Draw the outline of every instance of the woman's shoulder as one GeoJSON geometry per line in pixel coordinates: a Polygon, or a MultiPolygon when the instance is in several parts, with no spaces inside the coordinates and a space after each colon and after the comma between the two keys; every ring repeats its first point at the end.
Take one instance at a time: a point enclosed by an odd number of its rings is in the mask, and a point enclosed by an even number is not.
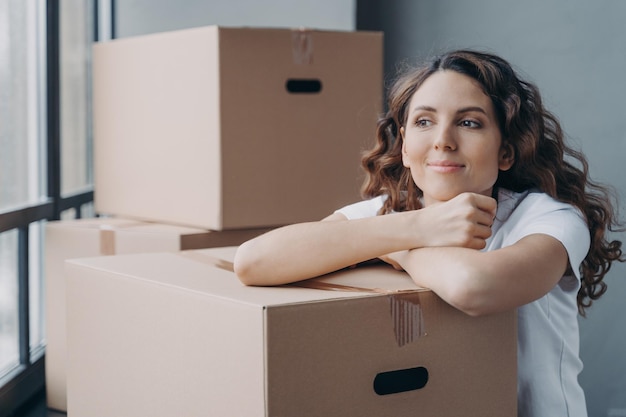
{"type": "Polygon", "coordinates": [[[498,212],[495,222],[500,223],[496,228],[502,233],[509,235],[509,239],[518,239],[534,233],[541,233],[550,235],[563,242],[578,242],[586,245],[589,239],[589,229],[586,221],[579,209],[571,204],[560,201],[538,190],[529,190],[522,193],[516,193],[505,190],[499,190],[498,212]]]}
{"type": "Polygon", "coordinates": [[[525,237],[534,234],[541,234],[548,235],[561,242],[567,251],[574,274],[578,277],[578,267],[583,260],[589,248],[590,240],[589,230],[582,214],[577,208],[570,204],[556,200],[547,194],[537,190],[530,190],[520,193],[513,192],[506,190],[499,190],[498,213],[493,229],[495,229],[491,244],[499,247],[510,246],[525,237]]]}
{"type": "Polygon", "coordinates": [[[498,196],[498,210],[492,231],[507,236],[506,241],[514,241],[531,234],[538,233],[551,235],[562,242],[579,242],[585,245],[589,238],[589,232],[585,218],[578,208],[570,204],[558,200],[539,190],[528,190],[520,193],[507,190],[499,190],[498,196]]]}
{"type": "Polygon", "coordinates": [[[498,213],[500,218],[507,218],[514,213],[518,215],[523,214],[526,216],[538,216],[555,212],[569,212],[582,219],[584,219],[579,209],[571,204],[557,200],[546,193],[536,189],[532,189],[521,192],[516,192],[505,189],[498,189],[498,213]]]}

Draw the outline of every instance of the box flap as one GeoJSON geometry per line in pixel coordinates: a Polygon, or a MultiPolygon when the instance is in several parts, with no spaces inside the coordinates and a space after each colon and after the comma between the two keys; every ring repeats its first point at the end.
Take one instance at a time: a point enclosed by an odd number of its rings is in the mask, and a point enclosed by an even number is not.
{"type": "MultiPolygon", "coordinates": [[[[388,293],[408,291],[430,291],[427,289],[418,287],[405,272],[397,271],[390,267],[391,266],[382,265],[373,265],[351,269],[346,269],[322,276],[314,279],[292,284],[299,287],[317,289],[328,291],[332,290],[341,291],[353,291],[370,292],[366,290],[380,290],[381,293],[388,293]]],[[[228,247],[210,248],[192,251],[199,256],[205,256],[217,258],[230,263],[234,262],[237,246],[232,246],[228,247]]]]}
{"type": "Polygon", "coordinates": [[[167,285],[237,302],[251,304],[260,307],[320,301],[335,299],[380,296],[376,289],[389,290],[393,292],[406,290],[417,291],[423,290],[416,286],[407,274],[384,266],[372,266],[341,271],[319,278],[320,282],[331,283],[345,286],[363,288],[362,292],[349,288],[345,291],[329,291],[325,289],[304,288],[293,285],[274,287],[248,287],[243,285],[229,267],[225,267],[234,255],[234,248],[227,248],[192,250],[175,253],[153,253],[77,259],[66,261],[72,265],[85,268],[106,270],[113,273],[148,282],[152,285],[167,285]]]}

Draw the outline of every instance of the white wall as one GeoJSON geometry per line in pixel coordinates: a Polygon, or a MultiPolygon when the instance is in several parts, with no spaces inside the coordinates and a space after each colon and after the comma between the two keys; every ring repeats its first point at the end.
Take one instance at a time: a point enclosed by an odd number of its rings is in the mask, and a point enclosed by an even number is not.
{"type": "Polygon", "coordinates": [[[208,25],[274,27],[304,27],[316,29],[343,30],[353,30],[355,26],[355,0],[196,0],[115,0],[115,37],[122,37],[208,25]]]}
{"type": "MultiPolygon", "coordinates": [[[[386,65],[389,76],[399,60],[413,61],[417,58],[452,48],[467,47],[484,49],[501,55],[513,63],[521,73],[536,83],[543,93],[546,104],[559,118],[574,144],[582,149],[588,157],[593,178],[615,185],[620,193],[626,219],[626,176],[623,172],[626,155],[626,33],[623,22],[626,11],[626,2],[610,0],[525,0],[476,0],[469,2],[454,0],[359,0],[359,28],[385,29],[386,65]],[[375,11],[375,15],[364,13],[362,6],[375,11]]],[[[626,416],[626,312],[623,301],[626,295],[626,267],[621,264],[614,266],[606,280],[610,289],[590,310],[587,319],[581,319],[581,353],[586,366],[579,380],[585,389],[590,417],[626,416]]],[[[618,237],[626,243],[626,234],[618,237]]]]}

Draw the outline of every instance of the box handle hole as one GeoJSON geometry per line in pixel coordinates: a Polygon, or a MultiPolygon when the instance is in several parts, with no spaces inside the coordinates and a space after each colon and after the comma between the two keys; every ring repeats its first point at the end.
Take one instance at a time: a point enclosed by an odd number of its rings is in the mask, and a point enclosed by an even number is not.
{"type": "Polygon", "coordinates": [[[374,380],[374,391],[379,395],[386,395],[403,392],[421,389],[428,383],[428,372],[426,368],[422,367],[415,367],[417,368],[404,369],[385,372],[377,374],[374,380]]]}
{"type": "Polygon", "coordinates": [[[311,94],[320,93],[322,89],[322,82],[318,79],[288,79],[285,86],[287,91],[294,94],[311,94]]]}

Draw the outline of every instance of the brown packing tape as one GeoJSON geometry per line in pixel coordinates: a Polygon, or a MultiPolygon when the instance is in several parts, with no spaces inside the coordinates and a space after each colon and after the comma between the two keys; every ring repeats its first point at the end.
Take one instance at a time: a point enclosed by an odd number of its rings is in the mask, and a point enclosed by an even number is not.
{"type": "Polygon", "coordinates": [[[292,30],[292,55],[294,64],[299,65],[309,65],[313,63],[313,40],[311,32],[305,29],[292,30]]]}
{"type": "Polygon", "coordinates": [[[333,291],[355,292],[359,292],[383,294],[387,294],[414,293],[416,290],[392,290],[377,288],[369,288],[345,285],[326,282],[315,279],[308,279],[310,280],[301,281],[289,284],[290,285],[305,288],[333,291]]]}
{"type": "Polygon", "coordinates": [[[234,272],[234,265],[232,262],[228,261],[215,257],[206,254],[200,253],[193,251],[182,251],[181,255],[189,259],[215,267],[231,272],[234,272]]]}
{"type": "MultiPolygon", "coordinates": [[[[96,219],[92,223],[90,219],[85,219],[85,222],[76,223],[78,228],[93,229],[99,230],[99,249],[100,255],[113,255],[116,253],[115,242],[115,230],[117,230],[136,226],[143,223],[139,221],[127,220],[116,221],[117,224],[100,223],[95,221],[96,219]]],[[[61,222],[60,223],[65,224],[65,222],[61,222]]],[[[106,220],[106,218],[100,218],[106,220]]]]}
{"type": "Polygon", "coordinates": [[[411,294],[400,294],[396,296],[392,296],[388,297],[390,302],[390,313],[392,320],[397,343],[400,348],[405,345],[415,341],[422,336],[427,335],[424,320],[419,299],[419,293],[411,294]]]}
{"type": "Polygon", "coordinates": [[[105,228],[101,228],[99,233],[100,245],[100,254],[105,256],[108,255],[115,255],[115,230],[105,228]]]}
{"type": "Polygon", "coordinates": [[[415,341],[420,337],[427,335],[419,297],[419,293],[414,290],[389,290],[378,288],[365,288],[332,283],[312,279],[294,283],[289,285],[305,288],[335,291],[360,292],[368,293],[383,294],[388,296],[391,320],[393,324],[396,341],[399,347],[415,341]]]}
{"type": "Polygon", "coordinates": [[[116,230],[132,227],[142,224],[141,222],[128,222],[130,223],[113,225],[109,224],[104,224],[95,226],[100,230],[99,236],[100,244],[100,254],[104,256],[112,255],[116,254],[115,235],[116,230]]]}

